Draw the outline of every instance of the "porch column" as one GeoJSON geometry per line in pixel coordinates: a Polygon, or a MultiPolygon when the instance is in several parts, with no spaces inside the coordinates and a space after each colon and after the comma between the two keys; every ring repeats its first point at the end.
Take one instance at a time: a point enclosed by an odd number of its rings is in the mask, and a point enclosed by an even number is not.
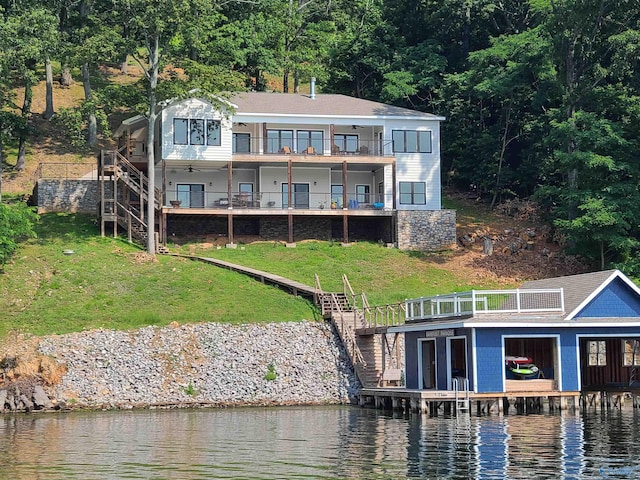
{"type": "Polygon", "coordinates": [[[292,182],[292,162],[289,157],[287,165],[288,199],[288,243],[294,243],[293,228],[293,217],[292,212],[293,206],[292,199],[293,201],[292,182]]]}
{"type": "Polygon", "coordinates": [[[266,153],[267,151],[267,123],[263,121],[262,128],[263,131],[262,136],[262,152],[259,153],[266,153]]]}
{"type": "Polygon", "coordinates": [[[347,162],[343,161],[342,175],[343,197],[343,243],[348,244],[349,242],[348,232],[347,199],[348,198],[347,191],[347,162]]]}
{"type": "Polygon", "coordinates": [[[227,166],[228,170],[228,198],[228,244],[234,244],[233,225],[233,217],[232,188],[232,162],[230,159],[227,166]]]}
{"type": "Polygon", "coordinates": [[[334,154],[335,136],[335,126],[334,124],[330,124],[330,141],[329,150],[332,156],[334,154]]]}

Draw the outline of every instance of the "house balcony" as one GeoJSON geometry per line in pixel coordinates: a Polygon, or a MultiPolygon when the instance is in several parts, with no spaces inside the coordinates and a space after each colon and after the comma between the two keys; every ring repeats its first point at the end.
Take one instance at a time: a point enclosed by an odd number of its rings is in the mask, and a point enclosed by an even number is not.
{"type": "Polygon", "coordinates": [[[517,289],[513,290],[474,290],[467,292],[457,293],[412,299],[406,300],[406,321],[425,321],[456,317],[471,317],[483,314],[537,314],[560,313],[564,312],[564,298],[563,289],[517,289]]]}
{"type": "Polygon", "coordinates": [[[393,214],[393,200],[392,195],[376,194],[366,194],[351,192],[346,193],[346,203],[343,195],[333,195],[329,192],[321,193],[292,193],[291,197],[285,193],[269,191],[261,192],[245,192],[233,191],[230,198],[228,192],[209,190],[198,192],[187,192],[174,189],[167,189],[163,209],[164,213],[181,215],[192,214],[223,214],[264,215],[342,215],[347,211],[349,215],[364,216],[389,216],[393,214]]]}

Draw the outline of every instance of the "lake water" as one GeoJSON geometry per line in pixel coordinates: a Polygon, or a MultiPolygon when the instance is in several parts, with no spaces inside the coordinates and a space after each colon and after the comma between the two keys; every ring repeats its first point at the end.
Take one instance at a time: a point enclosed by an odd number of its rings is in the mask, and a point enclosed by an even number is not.
{"type": "Polygon", "coordinates": [[[436,417],[384,413],[371,409],[331,407],[253,408],[184,410],[156,410],[0,415],[0,478],[23,479],[211,479],[216,478],[251,479],[349,478],[376,479],[414,478],[640,478],[640,412],[626,406],[622,410],[596,411],[581,414],[436,417]]]}

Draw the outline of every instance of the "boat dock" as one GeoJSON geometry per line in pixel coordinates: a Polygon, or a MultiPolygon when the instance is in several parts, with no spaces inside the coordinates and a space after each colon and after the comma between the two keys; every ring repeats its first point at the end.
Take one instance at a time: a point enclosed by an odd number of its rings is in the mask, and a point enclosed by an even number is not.
{"type": "Polygon", "coordinates": [[[534,412],[566,410],[580,410],[580,392],[535,392],[531,391],[502,393],[477,393],[460,390],[423,390],[388,387],[386,388],[363,388],[360,392],[360,406],[371,406],[381,409],[423,413],[435,416],[441,413],[471,412],[474,405],[478,415],[502,414],[507,413],[512,406],[518,412],[534,412]]]}

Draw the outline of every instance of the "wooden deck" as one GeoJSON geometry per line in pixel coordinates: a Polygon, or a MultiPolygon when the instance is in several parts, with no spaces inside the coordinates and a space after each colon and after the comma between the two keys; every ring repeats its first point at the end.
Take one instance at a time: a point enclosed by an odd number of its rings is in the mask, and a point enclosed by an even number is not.
{"type": "Polygon", "coordinates": [[[423,390],[399,388],[363,388],[360,392],[360,406],[372,405],[377,408],[419,412],[436,416],[441,409],[444,413],[449,413],[461,411],[470,412],[474,403],[478,414],[504,413],[512,406],[518,411],[540,411],[547,407],[549,411],[570,409],[575,410],[579,409],[580,403],[580,392],[538,391],[479,393],[459,391],[457,397],[454,390],[423,390]]]}
{"type": "Polygon", "coordinates": [[[262,283],[276,286],[296,296],[300,296],[308,299],[314,297],[317,292],[315,288],[286,278],[281,276],[244,266],[209,257],[203,257],[191,255],[175,254],[170,253],[168,255],[190,259],[210,264],[250,276],[254,278],[262,283]]]}

